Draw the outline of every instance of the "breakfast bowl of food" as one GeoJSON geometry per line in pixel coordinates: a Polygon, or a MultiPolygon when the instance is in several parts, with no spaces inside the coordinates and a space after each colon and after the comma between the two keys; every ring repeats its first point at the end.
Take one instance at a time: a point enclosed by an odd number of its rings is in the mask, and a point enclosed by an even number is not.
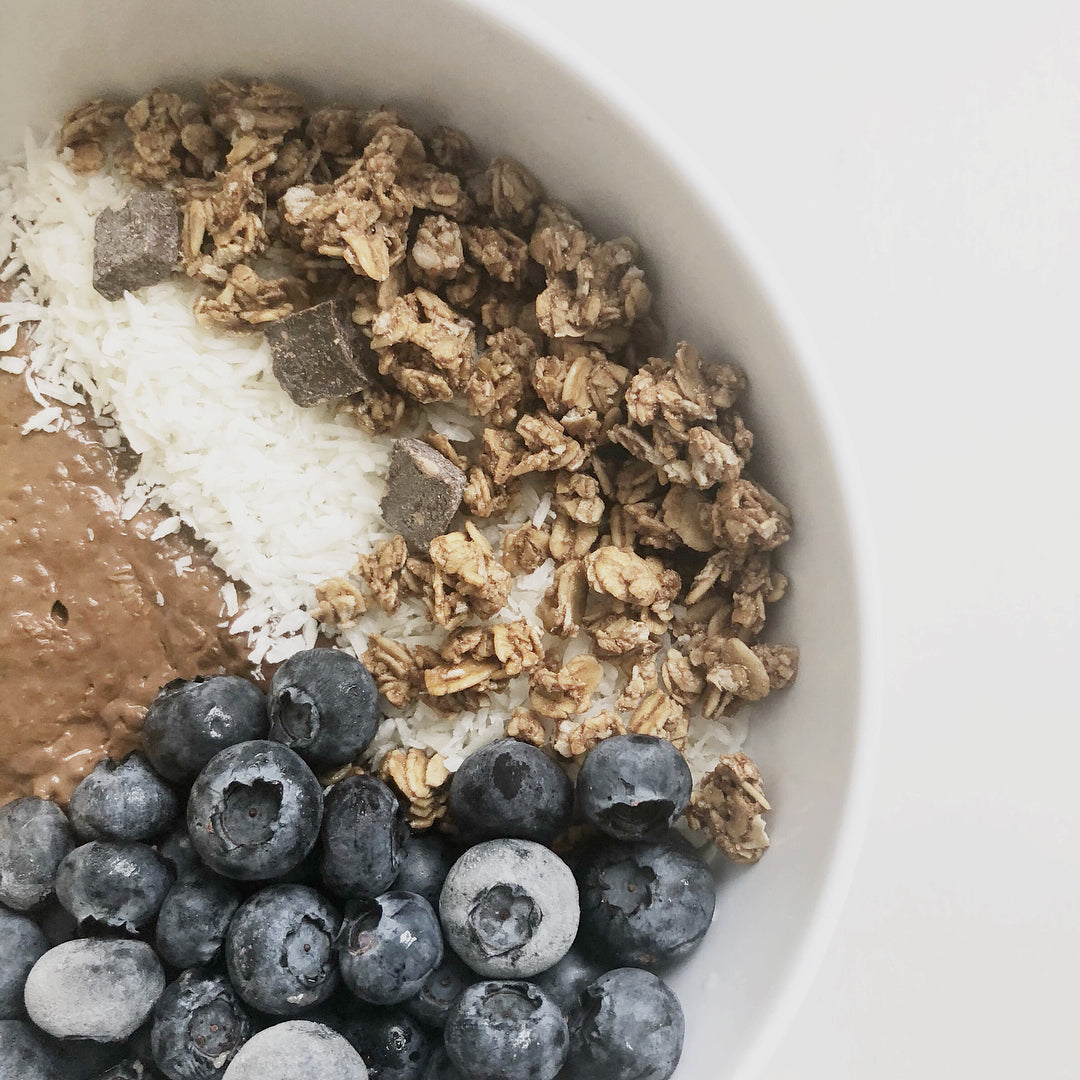
{"type": "Polygon", "coordinates": [[[748,1077],[785,1019],[823,942],[850,867],[865,781],[873,653],[856,510],[812,364],[796,345],[710,180],[582,56],[514,16],[467,3],[188,4],[155,10],[129,0],[87,6],[49,0],[9,16],[0,108],[0,778],[0,1071],[5,1077],[340,1078],[748,1077]]]}

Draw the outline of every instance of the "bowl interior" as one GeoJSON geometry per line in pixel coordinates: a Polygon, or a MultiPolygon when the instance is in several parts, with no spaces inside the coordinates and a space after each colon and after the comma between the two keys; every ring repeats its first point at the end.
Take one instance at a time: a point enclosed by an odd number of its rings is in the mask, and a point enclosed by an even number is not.
{"type": "Polygon", "coordinates": [[[750,422],[757,436],[754,472],[795,510],[797,535],[780,560],[794,586],[769,622],[769,640],[796,642],[802,649],[800,676],[792,688],[754,709],[748,748],[762,769],[771,801],[773,851],[753,870],[724,870],[714,928],[699,951],[670,978],[687,1009],[687,1045],[679,1076],[735,1077],[757,1056],[821,923],[851,820],[851,793],[860,768],[865,656],[860,591],[849,517],[833,445],[802,363],[716,209],[666,149],[549,49],[481,10],[443,0],[418,0],[406,6],[385,1],[323,0],[315,7],[270,0],[199,0],[152,6],[134,0],[40,0],[5,14],[6,62],[0,70],[0,156],[14,154],[26,124],[47,125],[89,95],[135,96],[152,85],[194,86],[222,72],[282,79],[320,99],[396,105],[422,125],[440,121],[462,127],[487,151],[514,154],[600,235],[630,234],[641,243],[656,304],[672,342],[685,337],[707,354],[737,358],[751,376],[750,422]]]}

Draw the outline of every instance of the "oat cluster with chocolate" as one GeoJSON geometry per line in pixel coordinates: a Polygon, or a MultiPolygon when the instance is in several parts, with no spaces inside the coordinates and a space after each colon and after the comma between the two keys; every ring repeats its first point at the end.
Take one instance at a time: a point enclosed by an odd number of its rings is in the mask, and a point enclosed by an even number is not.
{"type": "MultiPolygon", "coordinates": [[[[157,89],[128,108],[96,100],[70,114],[60,135],[75,170],[101,169],[110,153],[129,178],[171,191],[181,213],[181,268],[205,287],[194,308],[200,322],[231,333],[282,327],[319,304],[350,315],[358,344],[343,346],[360,388],[335,404],[373,434],[391,432],[426,404],[458,400],[484,427],[472,444],[454,443],[432,430],[424,438],[435,458],[432,501],[440,505],[439,477],[454,478],[462,513],[429,540],[421,500],[397,537],[361,559],[350,576],[329,579],[319,587],[317,616],[330,627],[350,627],[373,603],[392,613],[405,597],[420,597],[446,637],[439,648],[413,647],[373,634],[364,658],[385,698],[400,708],[421,699],[446,712],[474,708],[487,692],[526,671],[530,680],[529,702],[508,720],[507,732],[570,759],[615,733],[654,733],[684,747],[691,714],[724,717],[793,680],[798,650],[760,641],[769,605],[783,597],[787,584],[772,555],[792,534],[787,507],[746,473],[754,439],[737,407],[746,377],[732,362],[704,357],[683,341],[671,356],[658,355],[649,292],[632,239],[598,239],[514,159],[479,160],[465,134],[442,126],[422,136],[393,108],[307,107],[298,95],[278,85],[220,79],[208,85],[203,103],[157,89]],[[556,570],[538,611],[553,645],[525,621],[499,623],[514,577],[532,572],[550,558],[556,570]],[[508,519],[525,483],[550,495],[551,521],[507,528],[496,551],[480,527],[508,519]],[[602,671],[597,657],[610,661],[624,673],[614,710],[592,708],[602,671]],[[587,634],[591,653],[563,659],[563,642],[587,634]]],[[[695,822],[718,831],[711,780],[695,822]]],[[[427,468],[414,445],[400,468],[427,468]]],[[[416,758],[408,776],[428,767],[416,758]]]]}

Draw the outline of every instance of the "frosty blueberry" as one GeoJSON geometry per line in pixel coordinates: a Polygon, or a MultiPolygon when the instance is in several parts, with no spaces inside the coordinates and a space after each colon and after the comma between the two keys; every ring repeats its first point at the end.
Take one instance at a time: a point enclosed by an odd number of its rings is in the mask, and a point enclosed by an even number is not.
{"type": "Polygon", "coordinates": [[[512,837],[548,843],[569,825],[573,807],[573,788],[563,769],[535,747],[512,738],[503,738],[468,755],[452,779],[450,796],[451,813],[462,834],[472,840],[512,837]]]}
{"type": "Polygon", "coordinates": [[[447,1020],[444,1038],[447,1054],[463,1075],[483,1080],[553,1080],[563,1066],[568,1050],[568,1028],[561,1010],[534,984],[521,981],[485,981],[468,988],[453,1006],[447,1020]]]}
{"type": "Polygon", "coordinates": [[[715,904],[715,882],[706,864],[685,845],[666,838],[657,841],[607,842],[586,855],[578,867],[583,941],[614,963],[650,967],[664,965],[691,952],[710,926],[715,904]]]}
{"type": "Polygon", "coordinates": [[[328,999],[337,985],[338,973],[333,954],[333,944],[340,925],[339,912],[312,888],[300,885],[274,885],[261,890],[242,904],[230,923],[226,937],[226,960],[231,981],[245,1003],[264,1012],[279,1016],[293,1016],[328,999]]]}
{"type": "Polygon", "coordinates": [[[289,746],[317,769],[333,768],[353,761],[372,741],[379,719],[377,695],[373,678],[361,662],[350,654],[336,649],[322,648],[301,651],[288,658],[276,671],[271,681],[269,695],[270,738],[289,746]]]}
{"type": "Polygon", "coordinates": [[[79,836],[85,839],[145,840],[158,835],[171,825],[177,814],[177,797],[165,782],[154,772],[141,754],[131,753],[117,763],[105,758],[76,786],[69,802],[68,811],[71,822],[79,836]]]}
{"type": "Polygon", "coordinates": [[[649,735],[616,735],[601,741],[587,755],[577,778],[578,803],[585,818],[608,835],[621,839],[637,839],[672,825],[688,804],[692,787],[691,772],[682,754],[667,740],[649,735]]]}
{"type": "Polygon", "coordinates": [[[279,743],[261,740],[234,745],[220,752],[209,762],[193,783],[187,809],[187,821],[192,843],[203,861],[217,873],[242,880],[267,880],[283,875],[297,866],[310,851],[317,838],[322,819],[323,799],[320,783],[302,759],[279,743]]]}
{"type": "Polygon", "coordinates": [[[586,988],[580,1005],[569,1015],[570,1045],[565,1072],[569,1080],[668,1080],[681,1056],[684,1034],[683,1011],[674,993],[654,974],[635,968],[619,968],[606,973],[586,988]]]}
{"type": "Polygon", "coordinates": [[[173,680],[162,687],[147,711],[141,735],[143,749],[156,771],[170,781],[191,781],[214,756],[227,747],[267,737],[266,695],[252,683],[238,676],[216,676],[173,680]]]}
{"type": "Polygon", "coordinates": [[[393,1004],[402,1002],[414,995],[443,958],[443,942],[438,919],[430,905],[419,895],[393,890],[374,899],[359,899],[352,901],[347,909],[338,944],[341,973],[346,986],[361,1000],[375,1004],[393,1004]]]}
{"type": "Polygon", "coordinates": [[[545,847],[525,839],[491,840],[469,849],[455,862],[440,896],[440,917],[450,946],[476,973],[490,977],[528,978],[552,966],[567,952],[577,933],[579,915],[578,894],[573,875],[565,863],[545,847]]]}

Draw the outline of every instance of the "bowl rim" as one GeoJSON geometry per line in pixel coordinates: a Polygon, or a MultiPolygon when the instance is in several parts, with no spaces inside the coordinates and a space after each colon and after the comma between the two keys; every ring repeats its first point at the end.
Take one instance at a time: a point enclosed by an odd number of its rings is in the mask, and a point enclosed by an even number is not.
{"type": "Polygon", "coordinates": [[[810,407],[817,412],[828,455],[834,468],[852,559],[859,650],[854,744],[839,829],[832,846],[830,864],[808,922],[808,930],[782,976],[770,1015],[759,1025],[731,1080],[750,1080],[760,1076],[808,992],[837,926],[851,887],[868,826],[880,735],[881,692],[880,595],[864,481],[827,370],[814,347],[798,308],[769,259],[722,186],[707,169],[693,145],[673,133],[646,99],[626,80],[542,18],[527,5],[498,0],[450,0],[456,6],[472,10],[519,37],[596,94],[654,153],[669,161],[706,208],[711,228],[727,245],[739,270],[758,294],[780,340],[784,342],[806,382],[810,407]]]}

